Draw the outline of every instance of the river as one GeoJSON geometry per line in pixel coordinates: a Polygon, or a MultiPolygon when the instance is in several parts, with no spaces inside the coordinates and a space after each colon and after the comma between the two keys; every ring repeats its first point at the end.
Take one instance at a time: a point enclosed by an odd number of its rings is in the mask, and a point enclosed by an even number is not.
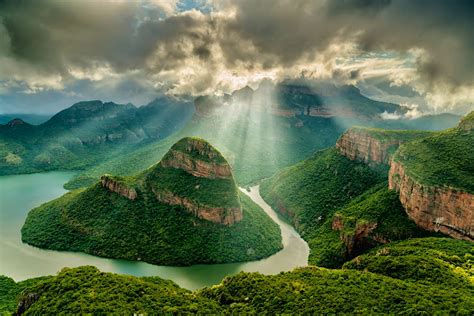
{"type": "Polygon", "coordinates": [[[37,174],[5,176],[0,177],[0,275],[5,275],[11,277],[17,281],[39,276],[55,274],[64,267],[75,267],[85,265],[93,265],[104,271],[137,276],[158,276],[162,278],[172,280],[182,287],[192,290],[220,283],[224,277],[235,274],[241,271],[252,272],[259,272],[263,274],[276,274],[282,271],[289,271],[297,267],[307,265],[309,249],[307,244],[292,227],[277,215],[267,203],[260,196],[258,186],[253,186],[249,192],[241,190],[246,194],[256,203],[280,226],[284,248],[277,253],[265,259],[249,262],[225,264],[203,265],[197,265],[186,267],[158,266],[141,262],[101,258],[81,253],[52,251],[36,248],[22,243],[20,230],[29,210],[66,192],[61,186],[75,174],[71,172],[50,172],[37,174]]]}

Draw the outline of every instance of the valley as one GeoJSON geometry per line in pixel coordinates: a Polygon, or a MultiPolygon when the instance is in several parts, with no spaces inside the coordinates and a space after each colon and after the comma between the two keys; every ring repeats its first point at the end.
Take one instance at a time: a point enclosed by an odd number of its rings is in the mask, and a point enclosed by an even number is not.
{"type": "MultiPolygon", "coordinates": [[[[114,149],[101,151],[111,157],[101,162],[83,164],[86,169],[72,172],[59,171],[2,177],[2,212],[5,222],[2,232],[2,255],[8,258],[0,273],[7,275],[0,279],[6,290],[0,296],[0,311],[24,313],[55,310],[56,299],[62,305],[61,310],[97,312],[103,308],[111,313],[116,307],[105,304],[111,294],[130,301],[131,293],[119,291],[103,283],[125,282],[154,293],[146,303],[139,297],[133,299],[133,307],[123,300],[119,310],[147,311],[188,312],[205,311],[221,313],[290,312],[295,303],[301,311],[349,312],[355,307],[361,311],[455,311],[472,309],[472,246],[470,238],[472,201],[470,172],[472,132],[472,113],[462,119],[458,126],[439,132],[434,124],[429,131],[403,130],[414,121],[387,121],[377,118],[381,111],[401,109],[386,104],[363,101],[355,89],[327,90],[315,94],[296,85],[276,86],[284,103],[263,103],[267,87],[240,90],[229,96],[196,99],[194,116],[182,121],[183,127],[163,138],[137,140],[107,138],[102,144],[114,149]],[[74,304],[64,294],[63,283],[91,280],[87,285],[73,287],[71,295],[82,297],[88,291],[101,291],[100,299],[74,304]],[[354,107],[366,102],[367,109],[355,115],[355,108],[339,108],[329,115],[328,108],[336,103],[333,98],[355,99],[354,107]],[[376,288],[383,296],[381,308],[374,297],[364,295],[376,288]],[[352,292],[336,307],[332,297],[348,292],[352,292]],[[393,292],[406,303],[402,306],[388,294],[393,292]],[[32,198],[20,203],[23,190],[32,198]],[[443,303],[431,299],[434,292],[443,298],[443,303]],[[455,292],[445,290],[455,284],[460,286],[455,292]],[[316,105],[317,110],[304,106],[305,102],[316,105]],[[436,197],[448,189],[448,198],[436,197]],[[315,303],[314,297],[327,297],[315,303]],[[176,294],[186,299],[176,301],[176,294]],[[428,162],[431,170],[423,169],[428,162]],[[273,292],[276,285],[281,292],[273,292]]],[[[88,113],[85,121],[117,120],[116,114],[102,118],[102,111],[122,111],[122,107],[88,102],[74,106],[58,116],[76,125],[75,111],[88,113]]],[[[14,134],[25,135],[37,128],[15,119],[6,125],[7,149],[14,134]]],[[[84,145],[82,126],[62,131],[67,135],[78,135],[84,145]]],[[[10,152],[3,158],[8,163],[23,161],[10,152]]],[[[81,158],[96,154],[91,151],[76,154],[81,158]]],[[[52,142],[39,133],[38,142],[52,142]]],[[[84,131],[96,134],[87,122],[84,131]]],[[[109,135],[108,122],[100,130],[109,135]]]]}

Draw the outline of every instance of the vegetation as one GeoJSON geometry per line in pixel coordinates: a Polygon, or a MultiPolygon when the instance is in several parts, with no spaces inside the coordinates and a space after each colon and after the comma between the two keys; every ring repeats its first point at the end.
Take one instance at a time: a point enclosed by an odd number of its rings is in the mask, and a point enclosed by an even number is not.
{"type": "MultiPolygon", "coordinates": [[[[401,146],[393,157],[394,161],[400,162],[405,168],[408,175],[422,184],[436,186],[447,186],[473,193],[474,193],[474,166],[473,162],[474,152],[474,133],[472,129],[465,129],[458,127],[434,134],[435,135],[408,143],[401,146]]],[[[464,125],[474,121],[474,118],[465,117],[464,125]]]]}
{"type": "MultiPolygon", "coordinates": [[[[216,314],[291,314],[296,312],[306,314],[449,314],[470,315],[474,310],[474,297],[472,289],[466,286],[446,288],[444,284],[416,282],[389,277],[373,273],[354,270],[330,270],[314,267],[299,268],[293,271],[271,276],[265,276],[258,273],[243,273],[227,278],[219,285],[192,292],[180,288],[172,282],[155,277],[133,277],[100,272],[95,267],[81,267],[72,269],[64,269],[56,276],[30,286],[18,297],[21,304],[29,294],[37,294],[38,299],[26,310],[26,314],[132,314],[193,313],[216,314]]],[[[13,312],[15,304],[11,297],[5,297],[0,292],[0,300],[8,303],[8,311],[13,312]]]]}
{"type": "Polygon", "coordinates": [[[0,175],[38,172],[52,170],[75,170],[87,168],[116,156],[132,151],[141,146],[147,141],[155,141],[163,138],[180,129],[193,113],[193,104],[179,102],[165,98],[156,100],[145,106],[137,108],[130,104],[122,105],[109,102],[94,101],[80,102],[58,113],[45,122],[39,125],[31,125],[17,118],[4,125],[0,125],[0,175]]]}
{"type": "Polygon", "coordinates": [[[435,133],[430,131],[408,130],[391,130],[379,128],[373,128],[367,127],[355,126],[350,129],[356,132],[366,133],[376,139],[380,140],[382,143],[386,142],[390,142],[394,140],[397,141],[407,142],[408,141],[433,135],[435,133]]]}
{"type": "Polygon", "coordinates": [[[245,194],[240,194],[243,210],[243,220],[230,226],[226,226],[200,219],[179,207],[159,203],[153,195],[146,192],[139,192],[139,198],[133,201],[95,185],[89,189],[74,191],[30,211],[22,230],[22,241],[38,247],[56,250],[81,251],[100,256],[144,261],[156,264],[169,265],[188,265],[200,263],[216,263],[250,261],[266,257],[281,249],[281,238],[278,226],[256,205],[245,194]]]}
{"type": "Polygon", "coordinates": [[[1,315],[13,313],[17,307],[17,302],[21,294],[25,289],[33,287],[40,283],[41,283],[52,278],[53,277],[44,277],[34,278],[26,280],[20,282],[16,282],[12,279],[8,277],[0,275],[0,313],[1,315]]]}
{"type": "Polygon", "coordinates": [[[97,183],[91,187],[70,192],[59,198],[30,211],[22,230],[22,241],[38,247],[57,250],[81,251],[99,256],[137,260],[166,265],[189,265],[199,263],[218,263],[248,261],[264,258],[281,249],[281,237],[279,227],[255,204],[247,197],[239,192],[232,177],[225,179],[212,179],[196,177],[181,169],[167,168],[158,163],[139,175],[127,178],[112,176],[107,178],[118,181],[124,188],[132,187],[137,191],[138,197],[132,200],[113,192],[97,183]],[[179,206],[174,206],[160,203],[155,196],[158,192],[171,192],[175,196],[190,201],[199,206],[224,208],[237,207],[243,209],[243,220],[227,226],[201,219],[191,212],[179,206]]]}
{"type": "Polygon", "coordinates": [[[354,269],[367,271],[417,283],[418,284],[437,284],[448,289],[465,288],[474,293],[474,247],[470,242],[445,238],[432,238],[420,238],[412,239],[396,242],[381,246],[366,254],[360,256],[351,261],[344,264],[343,268],[348,269],[354,269]]]}
{"type": "Polygon", "coordinates": [[[309,262],[315,265],[334,268],[339,267],[346,261],[382,243],[419,236],[425,236],[429,234],[421,230],[409,219],[400,203],[396,193],[387,189],[386,178],[386,169],[373,169],[362,163],[350,160],[339,154],[336,148],[332,148],[317,153],[311,158],[284,170],[273,177],[262,182],[261,187],[261,195],[272,207],[288,217],[310,246],[309,262]]]}
{"type": "Polygon", "coordinates": [[[328,267],[339,267],[348,260],[378,245],[393,241],[416,237],[433,235],[417,227],[415,223],[409,219],[399,201],[398,194],[394,191],[388,190],[386,182],[375,186],[351,201],[343,207],[338,209],[315,231],[314,236],[308,242],[311,250],[310,261],[316,265],[328,267]],[[336,227],[338,223],[341,227],[336,227]]]}

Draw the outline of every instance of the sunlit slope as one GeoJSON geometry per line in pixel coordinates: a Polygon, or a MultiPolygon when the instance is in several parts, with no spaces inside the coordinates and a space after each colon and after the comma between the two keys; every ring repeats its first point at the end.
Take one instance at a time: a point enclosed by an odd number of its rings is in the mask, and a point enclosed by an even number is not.
{"type": "Polygon", "coordinates": [[[445,186],[465,191],[470,193],[474,193],[474,112],[472,112],[462,119],[458,127],[434,134],[433,136],[414,141],[401,146],[394,156],[394,161],[403,165],[406,170],[407,174],[421,184],[436,186],[445,186]]]}
{"type": "Polygon", "coordinates": [[[90,101],[80,102],[58,113],[40,125],[31,125],[17,118],[4,125],[0,125],[0,175],[37,172],[52,170],[77,170],[92,166],[116,156],[131,151],[144,141],[162,139],[181,128],[192,115],[194,108],[191,104],[162,98],[156,100],[145,106],[138,108],[130,104],[116,104],[112,102],[90,101]]]}
{"type": "MultiPolygon", "coordinates": [[[[26,314],[54,314],[58,313],[79,314],[89,313],[96,314],[194,313],[217,314],[291,314],[295,313],[326,314],[352,314],[356,313],[371,314],[389,314],[393,313],[410,314],[416,313],[469,314],[474,310],[474,297],[471,289],[465,286],[445,288],[445,284],[433,282],[428,278],[423,282],[393,278],[373,273],[351,270],[329,270],[312,267],[302,268],[272,276],[266,276],[256,273],[243,273],[227,278],[219,285],[192,292],[180,288],[172,282],[155,277],[133,277],[100,272],[95,267],[81,267],[72,269],[65,269],[55,276],[38,283],[33,283],[25,290],[21,291],[22,283],[16,284],[8,278],[10,293],[17,294],[20,311],[24,311],[26,302],[30,303],[26,314]]],[[[15,312],[17,303],[12,295],[5,297],[0,292],[0,301],[5,302],[5,311],[15,312]]],[[[442,267],[444,272],[450,268],[442,267]]]]}
{"type": "Polygon", "coordinates": [[[281,168],[295,163],[309,156],[316,150],[333,145],[344,129],[336,120],[318,117],[286,118],[247,109],[219,117],[203,117],[195,116],[184,129],[164,140],[151,143],[132,152],[122,155],[88,170],[80,174],[68,184],[68,188],[77,187],[95,181],[101,174],[106,173],[121,175],[129,175],[135,173],[160,159],[164,155],[174,142],[186,136],[194,136],[206,139],[220,149],[227,158],[232,166],[235,178],[239,185],[247,185],[256,180],[270,176],[281,168]],[[301,122],[305,125],[300,126],[301,122]]]}
{"type": "Polygon", "coordinates": [[[247,197],[239,192],[226,161],[217,150],[204,140],[193,138],[184,138],[174,145],[161,161],[133,177],[124,178],[110,175],[103,176],[100,181],[85,189],[76,190],[30,211],[22,230],[22,241],[38,247],[56,250],[79,251],[105,257],[129,259],[165,265],[188,265],[202,263],[221,263],[247,261],[265,258],[281,249],[281,235],[278,226],[254,203],[247,197]]]}
{"type": "Polygon", "coordinates": [[[411,222],[406,215],[395,192],[388,191],[386,181],[387,174],[385,167],[374,169],[364,163],[350,160],[333,148],[316,153],[313,157],[289,168],[262,182],[261,193],[264,199],[278,211],[289,218],[310,246],[309,263],[329,267],[340,267],[342,263],[379,244],[394,240],[426,235],[411,222]]]}

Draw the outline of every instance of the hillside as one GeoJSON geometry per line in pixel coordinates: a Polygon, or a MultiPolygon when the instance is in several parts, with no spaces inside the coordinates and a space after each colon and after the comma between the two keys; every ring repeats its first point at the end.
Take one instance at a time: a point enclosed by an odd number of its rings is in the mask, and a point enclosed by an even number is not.
{"type": "Polygon", "coordinates": [[[317,153],[311,158],[289,168],[262,182],[261,187],[262,197],[274,208],[290,220],[310,246],[309,263],[327,267],[339,267],[346,261],[381,243],[417,236],[425,235],[406,215],[396,193],[387,190],[386,177],[386,168],[372,168],[362,162],[351,160],[344,156],[334,147],[317,153]]]}
{"type": "Polygon", "coordinates": [[[391,243],[377,248],[346,263],[343,267],[345,269],[354,269],[367,271],[395,278],[423,284],[435,283],[448,288],[465,288],[474,291],[474,279],[473,268],[474,248],[470,242],[456,240],[449,238],[416,238],[403,241],[391,243]]]}
{"type": "Polygon", "coordinates": [[[155,139],[162,139],[181,128],[192,114],[193,108],[191,104],[170,99],[160,98],[145,106],[138,108],[130,104],[123,105],[111,102],[93,101],[79,102],[53,116],[45,122],[39,125],[31,125],[20,119],[13,119],[4,125],[0,125],[0,175],[37,172],[51,170],[76,170],[86,168],[115,156],[129,151],[144,141],[155,139]]]}
{"type": "Polygon", "coordinates": [[[390,188],[397,190],[400,194],[400,199],[408,214],[419,226],[429,230],[440,231],[456,238],[474,241],[474,112],[472,112],[461,120],[458,127],[439,132],[429,137],[407,143],[401,146],[394,155],[391,164],[389,179],[390,188]]]}
{"type": "MultiPolygon", "coordinates": [[[[93,267],[80,267],[72,269],[64,269],[56,276],[32,283],[23,292],[10,278],[9,283],[9,292],[18,295],[18,307],[12,295],[5,297],[0,291],[0,302],[5,302],[4,311],[31,314],[54,314],[58,313],[79,314],[117,314],[173,313],[248,314],[290,314],[296,311],[303,313],[384,314],[391,313],[470,314],[474,309],[474,303],[472,287],[467,286],[468,278],[462,274],[457,277],[465,286],[447,288],[427,277],[424,282],[414,281],[410,279],[390,277],[379,274],[354,270],[329,270],[313,267],[300,268],[293,271],[271,276],[265,276],[258,273],[242,273],[225,279],[219,285],[192,292],[180,288],[170,281],[163,280],[157,277],[134,277],[101,272],[93,267]]],[[[451,267],[440,265],[441,273],[449,272],[451,267]]]]}
{"type": "Polygon", "coordinates": [[[22,229],[22,241],[38,247],[56,250],[81,251],[99,256],[143,261],[165,265],[188,265],[200,263],[218,263],[248,261],[267,257],[282,248],[279,227],[255,204],[247,197],[239,192],[227,161],[215,148],[203,140],[195,138],[184,138],[175,144],[162,160],[141,173],[127,178],[105,175],[95,184],[85,189],[76,190],[30,211],[22,229]]]}

